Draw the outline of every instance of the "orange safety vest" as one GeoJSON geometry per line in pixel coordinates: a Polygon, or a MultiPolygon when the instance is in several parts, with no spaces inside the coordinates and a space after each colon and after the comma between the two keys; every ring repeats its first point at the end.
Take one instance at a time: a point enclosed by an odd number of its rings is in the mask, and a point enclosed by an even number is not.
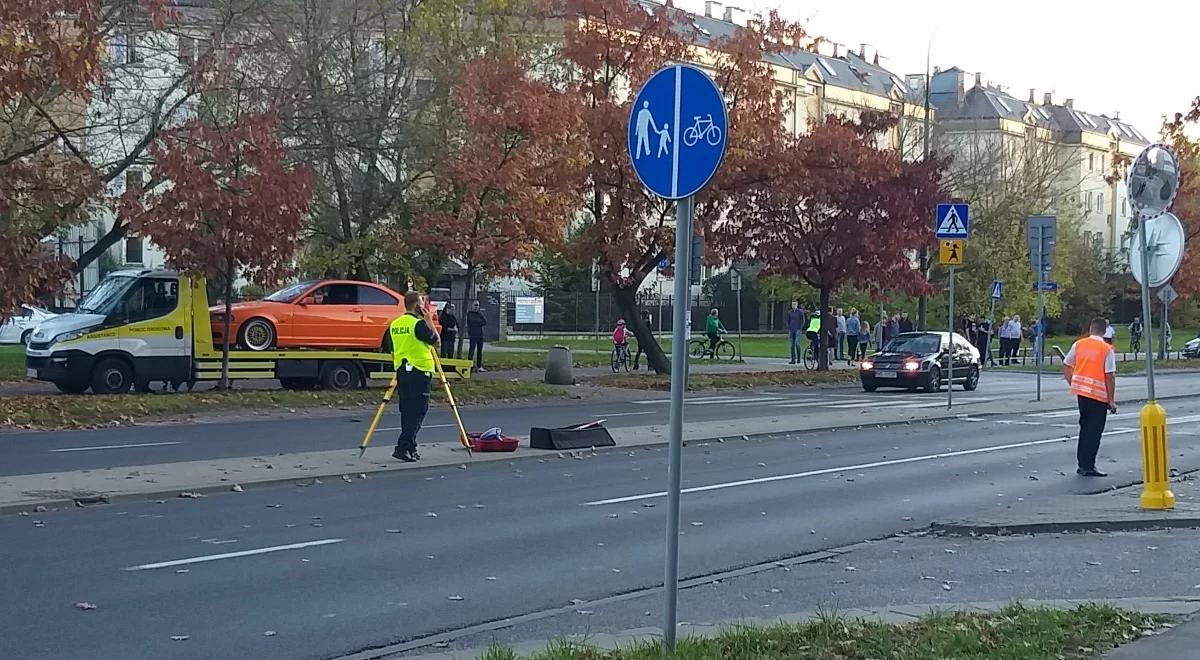
{"type": "Polygon", "coordinates": [[[1074,394],[1107,403],[1109,399],[1106,380],[1105,365],[1107,356],[1114,348],[1102,340],[1089,336],[1077,341],[1074,346],[1074,362],[1072,379],[1070,385],[1071,390],[1074,394]]]}

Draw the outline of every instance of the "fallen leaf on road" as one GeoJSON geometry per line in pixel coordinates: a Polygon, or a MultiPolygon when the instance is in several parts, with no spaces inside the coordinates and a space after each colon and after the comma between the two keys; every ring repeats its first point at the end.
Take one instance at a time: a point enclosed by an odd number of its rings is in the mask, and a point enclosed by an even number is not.
{"type": "Polygon", "coordinates": [[[573,605],[577,606],[582,604],[586,601],[584,601],[580,599],[571,599],[570,603],[573,605]]]}
{"type": "Polygon", "coordinates": [[[768,466],[764,463],[761,462],[757,464],[759,465],[757,466],[766,468],[768,466]]]}
{"type": "Polygon", "coordinates": [[[577,613],[581,615],[589,615],[593,614],[593,611],[589,610],[578,610],[577,613]]]}
{"type": "Polygon", "coordinates": [[[465,505],[456,505],[456,509],[461,510],[465,510],[465,505]]]}
{"type": "Polygon", "coordinates": [[[857,570],[857,568],[849,565],[844,567],[844,570],[847,571],[852,572],[857,570]]]}
{"type": "Polygon", "coordinates": [[[614,514],[608,514],[607,518],[611,518],[613,519],[618,518],[618,514],[614,514]]]}
{"type": "Polygon", "coordinates": [[[923,575],[919,577],[922,580],[928,580],[933,581],[931,580],[936,580],[936,577],[933,576],[923,575]]]}
{"type": "Polygon", "coordinates": [[[452,596],[448,596],[448,600],[455,601],[463,601],[464,597],[456,595],[450,595],[452,596]]]}
{"type": "Polygon", "coordinates": [[[1159,548],[1156,546],[1147,546],[1147,550],[1152,550],[1150,551],[1156,550],[1159,548]]]}
{"type": "Polygon", "coordinates": [[[769,593],[778,594],[778,593],[782,593],[782,590],[778,588],[771,588],[770,590],[769,588],[769,593]]]}
{"type": "Polygon", "coordinates": [[[98,608],[95,604],[87,602],[79,602],[75,603],[75,608],[82,610],[93,610],[98,608]]]}
{"type": "Polygon", "coordinates": [[[907,522],[913,520],[913,517],[911,516],[904,516],[903,515],[902,520],[907,522]]]}
{"type": "Polygon", "coordinates": [[[614,568],[610,570],[614,573],[621,573],[621,570],[616,568],[614,568]]]}
{"type": "Polygon", "coordinates": [[[641,506],[644,508],[653,508],[656,506],[652,503],[643,503],[641,506]]]}
{"type": "Polygon", "coordinates": [[[490,581],[496,581],[498,578],[494,576],[489,576],[485,578],[485,580],[490,581]]]}
{"type": "Polygon", "coordinates": [[[275,636],[277,634],[276,631],[270,630],[266,630],[268,631],[264,631],[263,635],[269,637],[275,636]]]}
{"type": "Polygon", "coordinates": [[[472,505],[472,508],[477,509],[482,509],[486,508],[485,505],[481,504],[476,504],[472,505]]]}
{"type": "Polygon", "coordinates": [[[448,648],[450,645],[450,643],[446,641],[441,641],[443,642],[437,642],[433,644],[434,647],[439,648],[448,648]]]}
{"type": "Polygon", "coordinates": [[[279,508],[283,505],[277,504],[268,504],[267,503],[266,508],[279,508]]]}
{"type": "Polygon", "coordinates": [[[351,483],[352,479],[347,475],[341,475],[342,480],[347,483],[351,483]]]}

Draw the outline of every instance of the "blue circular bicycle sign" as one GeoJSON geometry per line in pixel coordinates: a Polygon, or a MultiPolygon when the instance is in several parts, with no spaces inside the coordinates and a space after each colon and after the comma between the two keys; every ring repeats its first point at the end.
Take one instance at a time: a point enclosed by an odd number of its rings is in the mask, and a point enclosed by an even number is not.
{"type": "Polygon", "coordinates": [[[676,200],[693,196],[708,183],[721,163],[726,149],[728,130],[728,118],[723,96],[714,81],[702,70],[692,65],[677,64],[665,67],[654,74],[640,90],[633,103],[628,130],[628,146],[633,167],[639,179],[646,188],[662,198],[676,200]]]}

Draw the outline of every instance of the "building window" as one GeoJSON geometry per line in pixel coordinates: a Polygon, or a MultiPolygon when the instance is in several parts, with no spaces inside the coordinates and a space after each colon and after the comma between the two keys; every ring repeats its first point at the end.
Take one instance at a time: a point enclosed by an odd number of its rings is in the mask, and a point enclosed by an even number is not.
{"type": "Polygon", "coordinates": [[[1106,156],[1102,154],[1100,157],[1100,169],[1102,172],[1105,171],[1106,165],[1106,156]]]}
{"type": "Polygon", "coordinates": [[[143,239],[140,237],[127,237],[125,240],[125,264],[143,264],[143,239]]]}
{"type": "Polygon", "coordinates": [[[1087,191],[1086,196],[1086,203],[1085,207],[1089,212],[1093,207],[1093,200],[1094,196],[1092,191],[1087,191]]]}
{"type": "Polygon", "coordinates": [[[1104,203],[1105,193],[1101,192],[1097,194],[1097,206],[1096,210],[1099,212],[1104,212],[1104,203]]]}
{"type": "Polygon", "coordinates": [[[1121,214],[1123,217],[1128,215],[1127,198],[1123,197],[1121,199],[1121,214]]]}
{"type": "Polygon", "coordinates": [[[1088,154],[1088,171],[1094,171],[1094,154],[1088,154]]]}
{"type": "Polygon", "coordinates": [[[130,169],[125,172],[125,183],[126,191],[139,191],[143,189],[144,185],[144,175],[142,171],[134,169],[130,169]]]}
{"type": "Polygon", "coordinates": [[[185,65],[190,65],[196,60],[196,42],[193,38],[181,35],[178,39],[178,58],[180,62],[185,65]]]}

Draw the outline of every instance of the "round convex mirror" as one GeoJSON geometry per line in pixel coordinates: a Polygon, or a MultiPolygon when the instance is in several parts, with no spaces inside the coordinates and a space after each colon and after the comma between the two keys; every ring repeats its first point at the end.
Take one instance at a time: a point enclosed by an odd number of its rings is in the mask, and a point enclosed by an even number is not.
{"type": "Polygon", "coordinates": [[[1129,200],[1138,218],[1144,221],[1158,217],[1170,209],[1178,190],[1179,178],[1179,168],[1177,159],[1173,151],[1167,145],[1155,144],[1147,147],[1142,151],[1130,167],[1127,182],[1129,200]]]}

